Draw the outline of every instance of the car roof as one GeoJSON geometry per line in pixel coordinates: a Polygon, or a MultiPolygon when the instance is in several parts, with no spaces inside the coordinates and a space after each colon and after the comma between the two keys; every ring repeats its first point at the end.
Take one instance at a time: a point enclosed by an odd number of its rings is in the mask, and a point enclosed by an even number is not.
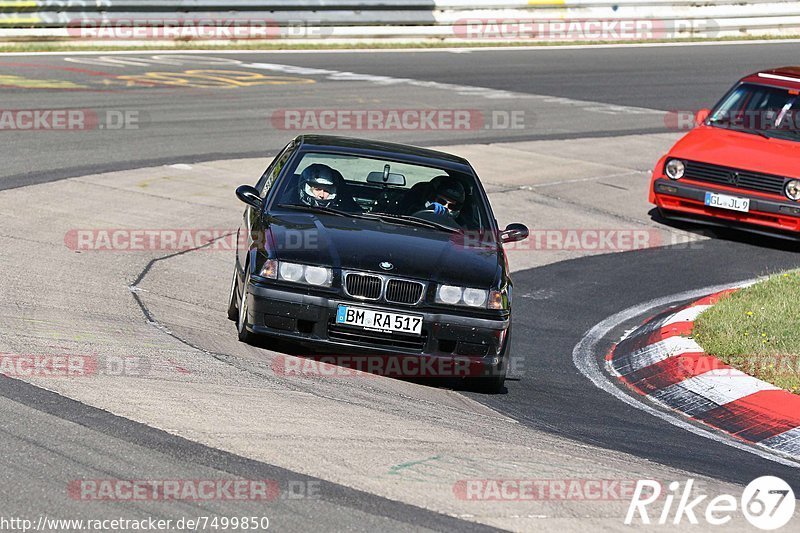
{"type": "Polygon", "coordinates": [[[800,66],[785,66],[776,68],[759,71],[743,78],[741,82],[751,82],[774,85],[782,87],[800,87],[800,66]]]}
{"type": "Polygon", "coordinates": [[[300,135],[296,139],[300,149],[306,151],[321,150],[349,154],[380,157],[387,156],[405,161],[431,165],[447,167],[465,172],[471,172],[471,168],[467,160],[461,157],[444,152],[403,144],[365,139],[328,135],[300,135]]]}

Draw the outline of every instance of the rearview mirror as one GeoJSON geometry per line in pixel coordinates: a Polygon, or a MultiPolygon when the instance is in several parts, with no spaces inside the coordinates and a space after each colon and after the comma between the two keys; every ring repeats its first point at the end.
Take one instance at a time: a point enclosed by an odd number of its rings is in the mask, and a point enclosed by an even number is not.
{"type": "Polygon", "coordinates": [[[708,117],[710,113],[710,110],[705,108],[703,109],[698,110],[695,116],[695,122],[698,126],[704,123],[708,117]]]}
{"type": "Polygon", "coordinates": [[[529,229],[524,224],[518,223],[512,223],[507,226],[506,229],[500,232],[500,238],[503,243],[508,243],[520,241],[526,239],[529,235],[529,229]]]}
{"type": "Polygon", "coordinates": [[[382,172],[370,172],[367,177],[367,182],[373,184],[383,184],[395,186],[405,186],[406,182],[405,176],[403,174],[391,173],[386,174],[382,172]]]}
{"type": "Polygon", "coordinates": [[[241,185],[236,190],[236,196],[243,202],[257,209],[262,208],[262,201],[260,197],[259,192],[256,188],[249,185],[241,185]]]}

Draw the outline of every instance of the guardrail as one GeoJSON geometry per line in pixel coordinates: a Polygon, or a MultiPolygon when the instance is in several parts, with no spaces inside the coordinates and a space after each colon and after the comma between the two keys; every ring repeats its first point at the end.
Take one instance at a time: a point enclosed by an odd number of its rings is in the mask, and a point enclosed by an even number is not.
{"type": "MultiPolygon", "coordinates": [[[[646,31],[648,23],[653,39],[669,39],[687,37],[724,37],[744,35],[800,35],[800,2],[794,0],[563,0],[322,0],[0,0],[0,37],[6,40],[86,38],[96,40],[118,40],[112,33],[102,34],[97,28],[158,27],[192,26],[196,28],[263,28],[261,32],[240,32],[228,38],[220,31],[213,35],[223,40],[237,40],[246,38],[355,40],[359,39],[448,40],[530,40],[547,41],[570,40],[626,40],[593,35],[574,25],[590,25],[599,21],[640,23],[646,31]],[[585,35],[585,39],[569,39],[576,34],[585,35]],[[573,24],[572,33],[565,25],[573,24]]],[[[175,31],[161,35],[162,40],[188,40],[205,38],[199,33],[180,35],[175,31]]],[[[152,41],[153,34],[144,38],[152,41]]]]}

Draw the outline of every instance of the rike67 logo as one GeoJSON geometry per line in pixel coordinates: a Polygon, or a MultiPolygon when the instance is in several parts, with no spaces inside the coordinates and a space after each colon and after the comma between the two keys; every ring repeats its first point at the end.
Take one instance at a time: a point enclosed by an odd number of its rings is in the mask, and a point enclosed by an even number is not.
{"type": "Polygon", "coordinates": [[[626,525],[637,523],[665,525],[670,522],[675,525],[681,524],[685,519],[689,524],[696,525],[702,520],[713,526],[726,525],[739,510],[751,525],[762,530],[775,530],[787,525],[794,515],[796,500],[792,488],[782,479],[772,476],[762,476],[749,483],[739,499],[731,495],[723,494],[708,500],[708,495],[694,492],[694,479],[688,479],[682,488],[679,481],[670,482],[666,493],[659,482],[651,480],[638,480],[625,520],[626,525]]]}

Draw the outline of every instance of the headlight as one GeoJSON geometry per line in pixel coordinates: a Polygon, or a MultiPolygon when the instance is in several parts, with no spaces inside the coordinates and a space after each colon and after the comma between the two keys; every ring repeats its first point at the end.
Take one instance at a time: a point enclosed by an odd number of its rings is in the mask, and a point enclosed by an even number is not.
{"type": "Polygon", "coordinates": [[[466,288],[463,294],[463,300],[465,304],[474,307],[480,307],[485,305],[487,299],[488,293],[486,290],[466,288]]]}
{"type": "Polygon", "coordinates": [[[331,277],[331,269],[315,266],[305,266],[304,278],[307,283],[320,286],[324,285],[329,286],[331,277]]]}
{"type": "MultiPolygon", "coordinates": [[[[277,279],[285,281],[310,284],[310,285],[331,287],[332,278],[332,271],[330,268],[285,262],[280,262],[273,260],[268,260],[262,270],[262,276],[275,278],[275,276],[264,276],[265,270],[269,273],[268,265],[271,263],[277,263],[277,279]]],[[[274,266],[269,268],[274,270],[274,266]]]]}
{"type": "Polygon", "coordinates": [[[436,292],[436,302],[451,305],[464,305],[472,307],[486,307],[486,303],[489,295],[489,291],[483,289],[471,288],[465,288],[447,285],[439,285],[436,292]]]}
{"type": "Polygon", "coordinates": [[[440,285],[437,290],[436,298],[437,302],[453,305],[460,302],[464,291],[460,287],[445,285],[440,285]]]}
{"type": "Polygon", "coordinates": [[[303,272],[304,268],[303,265],[292,263],[287,263],[281,262],[279,268],[279,278],[286,281],[296,282],[301,280],[303,276],[303,272]]]}
{"type": "Polygon", "coordinates": [[[792,200],[796,201],[800,200],[800,180],[793,179],[787,182],[784,189],[787,197],[792,200]]]}
{"type": "Polygon", "coordinates": [[[665,172],[668,177],[673,180],[677,180],[681,179],[684,175],[685,170],[685,166],[684,162],[678,159],[669,159],[666,163],[665,168],[665,172]]]}

